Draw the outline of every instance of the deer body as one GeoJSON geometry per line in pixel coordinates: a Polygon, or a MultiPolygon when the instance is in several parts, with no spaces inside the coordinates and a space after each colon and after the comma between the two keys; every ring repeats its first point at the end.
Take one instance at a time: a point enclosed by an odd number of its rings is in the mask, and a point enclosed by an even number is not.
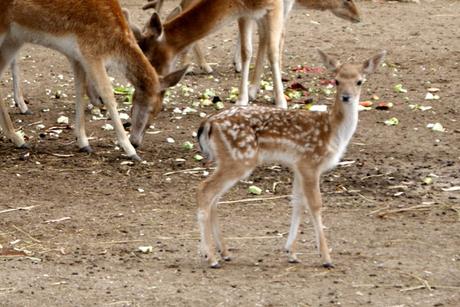
{"type": "Polygon", "coordinates": [[[317,244],[325,266],[330,267],[332,264],[323,230],[321,214],[321,196],[319,188],[320,175],[337,165],[357,127],[360,87],[365,75],[373,72],[383,60],[384,52],[360,65],[340,64],[335,60],[321,52],[325,65],[336,73],[337,87],[336,99],[329,113],[316,113],[304,111],[254,107],[242,107],[226,110],[205,120],[199,129],[199,142],[203,152],[211,160],[217,163],[216,172],[199,186],[197,196],[198,208],[198,219],[201,231],[202,253],[212,267],[220,267],[212,245],[212,241],[224,260],[229,260],[228,251],[221,237],[217,220],[216,205],[219,198],[238,181],[251,174],[255,167],[263,163],[279,162],[291,168],[294,172],[293,191],[293,210],[291,227],[285,248],[291,262],[298,262],[294,248],[303,209],[309,207],[317,238],[317,244]]]}
{"type": "MultiPolygon", "coordinates": [[[[105,70],[105,64],[110,61],[116,62],[136,89],[133,101],[133,114],[147,114],[146,118],[139,120],[140,116],[133,116],[133,126],[134,134],[142,134],[148,124],[149,119],[154,116],[161,110],[162,100],[162,90],[173,81],[168,75],[166,79],[171,82],[166,84],[158,76],[138,46],[117,0],[101,1],[76,1],[41,0],[19,1],[8,0],[0,5],[0,76],[9,63],[14,60],[16,54],[24,43],[33,43],[54,49],[66,55],[72,66],[75,76],[76,98],[76,123],[75,130],[78,145],[82,151],[91,151],[85,131],[84,110],[84,96],[86,80],[90,80],[96,91],[106,106],[114,123],[119,143],[129,157],[139,159],[134,148],[129,141],[119,117],[110,81],[105,70]]],[[[0,110],[0,123],[4,131],[18,147],[24,146],[24,140],[15,133],[7,111],[2,104],[0,110]]]]}
{"type": "Polygon", "coordinates": [[[243,61],[242,79],[240,85],[240,96],[236,104],[247,105],[249,100],[248,91],[249,67],[252,50],[252,25],[251,20],[264,19],[267,26],[268,53],[273,75],[274,85],[275,102],[279,107],[286,108],[287,104],[284,96],[279,63],[279,55],[280,39],[283,26],[283,2],[278,0],[202,0],[176,17],[162,25],[157,14],[153,15],[145,30],[144,38],[140,42],[141,47],[161,75],[170,71],[174,65],[178,54],[213,31],[234,20],[238,20],[241,38],[241,49],[243,61]]]}

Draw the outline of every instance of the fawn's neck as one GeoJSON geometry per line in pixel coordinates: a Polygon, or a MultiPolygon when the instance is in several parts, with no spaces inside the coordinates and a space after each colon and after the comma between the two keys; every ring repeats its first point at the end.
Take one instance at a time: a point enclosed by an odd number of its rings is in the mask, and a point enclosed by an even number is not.
{"type": "Polygon", "coordinates": [[[178,53],[183,50],[191,44],[205,37],[211,32],[216,30],[237,15],[237,7],[231,4],[231,1],[202,0],[196,5],[164,24],[164,32],[166,40],[171,47],[178,53]]]}
{"type": "Polygon", "coordinates": [[[344,103],[337,98],[330,112],[329,116],[331,128],[330,147],[335,157],[328,168],[333,166],[338,163],[353,135],[357,127],[358,121],[358,103],[356,102],[344,103]]]}

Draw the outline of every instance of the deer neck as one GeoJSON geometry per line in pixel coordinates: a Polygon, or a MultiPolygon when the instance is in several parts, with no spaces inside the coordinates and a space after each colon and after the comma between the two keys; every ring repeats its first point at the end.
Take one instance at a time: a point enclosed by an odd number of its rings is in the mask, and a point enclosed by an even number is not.
{"type": "Polygon", "coordinates": [[[159,77],[157,73],[146,57],[145,57],[140,49],[134,41],[129,48],[124,49],[123,57],[121,60],[126,77],[134,87],[137,93],[147,96],[151,96],[160,91],[159,85],[160,87],[159,77]]]}
{"type": "Polygon", "coordinates": [[[358,121],[358,102],[354,101],[349,103],[344,103],[337,98],[330,112],[329,117],[331,129],[330,146],[335,155],[337,155],[337,161],[342,156],[355,131],[357,127],[358,121]]]}
{"type": "Polygon", "coordinates": [[[180,52],[193,43],[205,37],[211,32],[216,30],[230,20],[235,18],[238,11],[236,6],[231,4],[231,1],[203,0],[181,14],[164,24],[164,29],[165,39],[170,47],[177,53],[180,52]]]}

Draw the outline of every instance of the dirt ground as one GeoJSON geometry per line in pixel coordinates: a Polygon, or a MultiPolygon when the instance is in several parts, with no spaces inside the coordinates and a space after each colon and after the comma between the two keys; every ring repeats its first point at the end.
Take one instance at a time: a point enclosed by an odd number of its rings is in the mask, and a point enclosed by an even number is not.
{"type": "MultiPolygon", "coordinates": [[[[363,60],[382,48],[389,50],[386,65],[368,79],[361,100],[370,100],[374,94],[380,97],[374,102],[390,102],[395,105],[388,110],[373,109],[360,112],[360,124],[343,160],[350,162],[323,176],[324,221],[335,269],[323,269],[314,245],[313,228],[307,216],[301,226],[299,249],[301,264],[289,264],[282,250],[290,224],[289,200],[285,198],[255,202],[220,205],[219,214],[234,259],[219,270],[208,269],[198,256],[199,235],[196,220],[195,188],[205,175],[203,171],[183,172],[203,165],[192,158],[197,152],[193,134],[201,121],[200,112],[210,114],[216,112],[213,106],[197,108],[198,112],[185,115],[176,113],[197,102],[204,91],[211,88],[224,100],[240,81],[231,64],[236,25],[230,25],[204,40],[209,60],[215,71],[211,76],[200,74],[189,75],[171,92],[168,103],[149,131],[139,152],[147,163],[131,165],[116,146],[114,132],[100,128],[110,121],[87,118],[95,154],[78,153],[71,128],[55,123],[59,115],[69,116],[72,125],[74,116],[73,87],[71,69],[63,56],[40,47],[29,46],[22,51],[23,87],[34,115],[24,117],[13,107],[10,112],[17,128],[23,130],[32,148],[25,153],[4,138],[0,142],[0,174],[3,179],[0,188],[0,300],[2,306],[151,306],[155,305],[226,306],[458,306],[460,299],[460,193],[446,189],[460,185],[459,65],[460,53],[460,1],[424,1],[420,4],[358,1],[363,17],[363,23],[351,24],[324,12],[295,10],[289,22],[284,65],[286,87],[294,82],[320,90],[309,95],[316,102],[330,104],[330,99],[320,81],[332,77],[327,73],[304,73],[291,70],[298,65],[321,66],[315,49],[320,48],[336,55],[343,60],[363,60]],[[429,88],[439,88],[440,100],[424,100],[429,88]],[[441,123],[446,130],[440,133],[427,128],[428,123],[441,123]],[[387,126],[383,122],[393,117],[399,119],[399,126],[387,126]],[[193,142],[196,148],[188,152],[181,147],[185,141],[193,142]],[[408,93],[396,93],[393,87],[401,83],[408,93]],[[423,111],[409,107],[416,104],[433,107],[423,111]],[[140,253],[139,246],[152,246],[151,252],[140,253]],[[53,132],[52,126],[63,130],[58,137],[53,132]]],[[[246,191],[251,184],[261,187],[264,192],[260,197],[284,196],[290,193],[290,172],[283,168],[268,166],[261,168],[226,195],[224,201],[254,198],[246,191]]],[[[136,22],[143,23],[149,14],[140,10],[143,0],[124,0],[136,22]]],[[[11,103],[11,77],[9,71],[0,82],[2,100],[11,103]]],[[[259,95],[257,103],[268,104],[264,94],[259,95]]],[[[177,1],[167,1],[165,11],[169,11],[177,1]]],[[[307,96],[290,103],[302,103],[307,96]]],[[[120,102],[120,110],[130,108],[120,102]]],[[[127,83],[118,77],[115,82],[127,83]]]]}

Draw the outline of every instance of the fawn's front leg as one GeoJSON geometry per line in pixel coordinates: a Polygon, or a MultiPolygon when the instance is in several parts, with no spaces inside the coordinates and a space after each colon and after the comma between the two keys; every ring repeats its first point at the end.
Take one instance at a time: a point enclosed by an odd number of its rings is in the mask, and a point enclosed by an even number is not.
{"type": "Polygon", "coordinates": [[[323,261],[323,267],[330,268],[334,267],[332,263],[326,239],[324,232],[324,227],[322,223],[321,210],[322,206],[322,202],[319,183],[320,181],[320,175],[311,174],[307,171],[303,170],[302,176],[304,197],[306,198],[314,227],[316,236],[316,243],[321,257],[323,261]]]}

